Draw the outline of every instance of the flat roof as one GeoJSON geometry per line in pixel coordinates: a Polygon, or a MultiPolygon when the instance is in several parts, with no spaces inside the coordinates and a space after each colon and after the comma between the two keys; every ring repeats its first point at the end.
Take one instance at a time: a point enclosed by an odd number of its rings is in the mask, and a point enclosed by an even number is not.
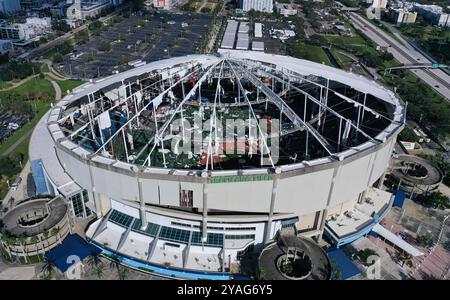
{"type": "Polygon", "coordinates": [[[60,163],[56,153],[54,140],[50,134],[47,122],[47,118],[51,115],[52,111],[49,111],[43,116],[34,129],[29,144],[29,157],[30,161],[41,159],[43,167],[48,176],[57,187],[59,192],[65,196],[73,194],[82,190],[82,188],[76,183],[73,180],[65,171],[60,163]]]}
{"type": "Polygon", "coordinates": [[[264,49],[264,42],[257,41],[253,41],[252,44],[252,50],[255,51],[264,51],[265,47],[264,49]]]}
{"type": "Polygon", "coordinates": [[[257,38],[261,38],[263,37],[262,32],[262,23],[255,23],[255,27],[254,36],[257,38]]]}

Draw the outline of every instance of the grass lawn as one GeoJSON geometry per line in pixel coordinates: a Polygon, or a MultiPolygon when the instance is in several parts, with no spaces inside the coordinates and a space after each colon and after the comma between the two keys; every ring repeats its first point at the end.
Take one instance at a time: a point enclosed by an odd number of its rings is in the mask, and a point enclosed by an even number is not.
{"type": "Polygon", "coordinates": [[[54,100],[55,96],[55,92],[51,84],[48,80],[39,78],[34,78],[11,90],[7,91],[0,92],[0,98],[9,94],[13,93],[22,95],[26,97],[32,93],[34,94],[32,98],[36,99],[49,100],[54,100]]]}
{"type": "Polygon", "coordinates": [[[348,37],[350,36],[325,36],[325,38],[329,43],[338,44],[336,45],[343,44],[364,45],[366,45],[366,43],[364,39],[359,35],[348,37]]]}
{"type": "MultiPolygon", "coordinates": [[[[32,104],[34,108],[35,107],[37,112],[36,116],[33,118],[31,122],[25,125],[14,133],[10,138],[0,145],[0,156],[12,145],[18,140],[26,133],[30,130],[32,130],[37,123],[42,117],[50,108],[50,102],[37,101],[32,104]],[[34,103],[36,104],[35,106],[34,103]]],[[[25,143],[23,142],[19,147],[23,144],[25,143]]]]}
{"type": "Polygon", "coordinates": [[[336,51],[332,51],[333,56],[334,56],[339,63],[353,62],[353,59],[347,56],[336,51]]]}
{"type": "Polygon", "coordinates": [[[71,90],[70,91],[79,86],[85,83],[85,81],[77,80],[72,80],[68,79],[70,80],[56,80],[57,84],[60,86],[62,93],[63,98],[67,93],[67,90],[71,90]]]}
{"type": "Polygon", "coordinates": [[[318,63],[322,63],[328,65],[330,65],[328,58],[321,47],[319,46],[315,46],[301,43],[297,43],[291,50],[294,57],[300,58],[313,61],[318,63]]]}
{"type": "Polygon", "coordinates": [[[46,59],[50,59],[50,60],[52,59],[54,54],[58,53],[58,51],[54,48],[51,49],[43,54],[42,57],[46,59]]]}

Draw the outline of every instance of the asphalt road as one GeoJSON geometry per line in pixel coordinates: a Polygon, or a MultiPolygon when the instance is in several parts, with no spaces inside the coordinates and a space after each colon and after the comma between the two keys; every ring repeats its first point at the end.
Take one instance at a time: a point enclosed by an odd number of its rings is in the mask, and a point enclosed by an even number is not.
{"type": "MultiPolygon", "coordinates": [[[[377,44],[383,47],[388,47],[387,51],[393,54],[394,58],[404,65],[412,64],[432,64],[427,58],[417,51],[409,47],[408,48],[402,45],[391,36],[354,12],[348,13],[349,19],[357,29],[361,30],[367,37],[377,44]]],[[[417,70],[411,70],[415,75],[433,88],[437,92],[440,94],[450,102],[450,76],[441,70],[437,69],[429,70],[419,69],[417,70]]]]}

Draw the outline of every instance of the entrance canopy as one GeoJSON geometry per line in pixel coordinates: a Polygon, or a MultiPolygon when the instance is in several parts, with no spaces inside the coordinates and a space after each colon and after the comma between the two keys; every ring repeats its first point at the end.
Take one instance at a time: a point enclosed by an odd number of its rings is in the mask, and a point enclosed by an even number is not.
{"type": "Polygon", "coordinates": [[[384,238],[408,253],[414,257],[423,255],[423,253],[396,235],[379,224],[377,224],[372,228],[372,232],[373,231],[384,237],[384,238]]]}

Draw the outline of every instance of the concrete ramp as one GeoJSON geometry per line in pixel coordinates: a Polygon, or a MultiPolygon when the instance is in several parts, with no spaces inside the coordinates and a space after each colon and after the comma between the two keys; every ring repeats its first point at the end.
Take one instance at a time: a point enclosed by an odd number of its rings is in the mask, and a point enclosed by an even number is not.
{"type": "Polygon", "coordinates": [[[396,235],[381,225],[377,224],[372,228],[372,232],[373,231],[392,243],[403,250],[410,254],[414,257],[423,255],[425,253],[423,253],[396,235]]]}

